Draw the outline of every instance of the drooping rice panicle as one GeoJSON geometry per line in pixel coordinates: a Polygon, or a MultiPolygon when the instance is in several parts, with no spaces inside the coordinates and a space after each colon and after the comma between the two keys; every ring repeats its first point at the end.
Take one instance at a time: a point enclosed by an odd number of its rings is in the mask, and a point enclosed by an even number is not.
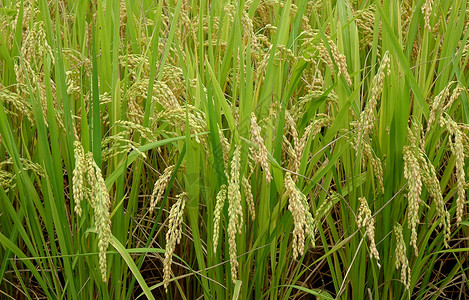
{"type": "Polygon", "coordinates": [[[409,146],[405,146],[403,151],[404,157],[404,177],[407,179],[409,187],[408,188],[408,209],[407,213],[408,219],[408,226],[411,231],[411,236],[410,245],[412,245],[415,251],[415,255],[418,256],[417,237],[417,226],[419,222],[419,206],[421,201],[420,197],[422,188],[422,183],[419,165],[413,149],[409,146]]]}
{"type": "Polygon", "coordinates": [[[406,252],[406,248],[403,235],[403,230],[401,225],[398,222],[394,227],[394,233],[396,240],[397,244],[395,254],[396,254],[395,261],[395,269],[401,269],[401,280],[405,286],[408,291],[410,286],[411,276],[411,271],[409,265],[409,263],[406,252]]]}
{"type": "Polygon", "coordinates": [[[233,282],[236,282],[238,275],[238,271],[239,265],[237,257],[237,250],[236,235],[241,234],[243,225],[243,213],[241,203],[241,196],[239,179],[240,175],[240,148],[238,145],[235,149],[231,163],[230,181],[227,189],[228,207],[228,227],[227,231],[228,235],[229,252],[231,269],[231,277],[233,282]]]}
{"type": "Polygon", "coordinates": [[[171,273],[171,267],[173,259],[173,256],[176,245],[180,243],[182,235],[182,224],[187,195],[183,193],[178,195],[176,201],[171,208],[168,219],[169,221],[168,226],[168,230],[166,234],[166,243],[165,256],[163,264],[163,284],[166,291],[169,284],[171,273]]]}
{"type": "Polygon", "coordinates": [[[161,175],[157,180],[154,185],[153,191],[151,197],[150,205],[149,210],[152,214],[156,206],[161,200],[165,192],[175,166],[171,165],[166,168],[161,175]]]}
{"type": "Polygon", "coordinates": [[[270,182],[272,178],[270,171],[267,155],[268,151],[264,143],[264,139],[261,136],[261,129],[257,122],[257,118],[253,112],[251,115],[251,134],[253,141],[257,147],[257,149],[252,148],[253,156],[254,160],[261,165],[266,177],[266,182],[270,182]]]}
{"type": "MultiPolygon", "coordinates": [[[[375,240],[375,221],[372,217],[370,208],[369,208],[367,200],[363,197],[358,198],[360,205],[358,214],[357,219],[357,223],[359,227],[365,227],[367,236],[370,241],[370,258],[373,257],[379,262],[379,253],[376,247],[375,240]]],[[[381,267],[378,262],[378,267],[381,267]]]]}
{"type": "Polygon", "coordinates": [[[214,221],[213,242],[213,249],[214,253],[216,253],[218,244],[220,227],[220,222],[222,210],[225,203],[226,197],[227,189],[226,185],[221,185],[220,190],[217,194],[216,198],[216,202],[214,214],[214,218],[213,223],[214,221]]]}

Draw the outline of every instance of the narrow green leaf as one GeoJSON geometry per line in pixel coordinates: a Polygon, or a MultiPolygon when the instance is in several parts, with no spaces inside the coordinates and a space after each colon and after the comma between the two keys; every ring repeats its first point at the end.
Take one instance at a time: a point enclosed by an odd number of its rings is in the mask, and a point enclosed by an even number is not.
{"type": "Polygon", "coordinates": [[[119,253],[124,260],[131,271],[132,273],[135,277],[147,298],[148,299],[155,299],[152,294],[151,291],[142,276],[139,270],[132,259],[127,250],[119,241],[118,239],[113,236],[112,235],[111,244],[119,253]]]}

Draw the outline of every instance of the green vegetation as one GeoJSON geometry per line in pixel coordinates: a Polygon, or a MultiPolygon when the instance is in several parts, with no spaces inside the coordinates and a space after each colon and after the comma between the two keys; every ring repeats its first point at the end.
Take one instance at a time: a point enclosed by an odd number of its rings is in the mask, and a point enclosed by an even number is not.
{"type": "Polygon", "coordinates": [[[0,299],[26,299],[281,299],[313,297],[320,299],[452,299],[469,297],[469,222],[466,199],[469,144],[469,29],[468,1],[395,0],[279,1],[274,0],[208,1],[181,0],[151,1],[0,0],[0,299]]]}

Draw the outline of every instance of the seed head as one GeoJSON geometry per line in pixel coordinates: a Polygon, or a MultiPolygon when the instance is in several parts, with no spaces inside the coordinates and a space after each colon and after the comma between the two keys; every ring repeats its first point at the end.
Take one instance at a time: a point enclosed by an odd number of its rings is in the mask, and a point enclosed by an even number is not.
{"type": "Polygon", "coordinates": [[[314,235],[316,223],[311,214],[308,208],[306,197],[296,186],[290,174],[291,173],[286,173],[284,182],[286,195],[289,197],[289,203],[288,208],[292,214],[294,226],[293,233],[293,258],[296,259],[299,255],[303,255],[304,253],[305,233],[311,236],[313,245],[314,247],[314,235]]]}
{"type": "Polygon", "coordinates": [[[106,262],[106,253],[112,236],[111,231],[111,223],[109,210],[110,208],[110,199],[109,194],[106,187],[105,182],[102,176],[101,171],[93,160],[93,164],[95,168],[95,175],[97,180],[96,184],[92,189],[93,193],[96,197],[96,205],[94,208],[95,220],[95,224],[97,232],[98,237],[99,259],[99,263],[102,276],[103,282],[106,282],[106,271],[107,267],[106,262]]]}
{"type": "Polygon", "coordinates": [[[430,31],[431,30],[430,23],[430,16],[431,16],[433,0],[426,0],[424,4],[421,8],[421,10],[424,15],[425,27],[426,28],[430,31]]]}
{"type": "Polygon", "coordinates": [[[379,68],[377,72],[372,81],[372,85],[371,90],[370,97],[365,106],[364,110],[360,116],[359,127],[361,127],[359,141],[363,140],[363,136],[365,136],[371,132],[374,126],[375,118],[375,112],[379,97],[383,90],[384,80],[386,73],[389,77],[390,73],[390,60],[389,53],[387,50],[383,57],[379,68]]]}
{"type": "Polygon", "coordinates": [[[442,115],[440,119],[440,126],[444,126],[450,135],[449,142],[450,148],[452,152],[456,159],[456,163],[455,163],[457,183],[458,196],[456,204],[456,214],[457,224],[459,225],[462,220],[462,217],[464,213],[465,204],[466,200],[465,185],[465,177],[464,162],[465,156],[464,145],[463,143],[465,138],[467,139],[466,135],[462,132],[461,128],[449,115],[445,114],[444,116],[442,115]]]}
{"type": "Polygon", "coordinates": [[[409,146],[405,146],[403,151],[404,159],[404,176],[407,180],[409,185],[408,200],[408,210],[407,212],[408,216],[409,228],[411,228],[411,239],[410,243],[414,248],[416,257],[418,255],[417,240],[417,232],[416,228],[419,221],[418,215],[421,191],[422,187],[419,164],[414,152],[414,149],[409,146]]]}
{"type": "Polygon", "coordinates": [[[249,180],[247,179],[243,176],[242,181],[245,197],[248,209],[251,216],[252,221],[256,220],[255,219],[255,212],[254,201],[253,196],[251,190],[251,186],[249,180]]]}
{"type": "Polygon", "coordinates": [[[338,48],[333,41],[329,39],[328,42],[331,48],[331,51],[335,61],[338,67],[338,75],[339,77],[342,73],[343,74],[349,86],[352,86],[352,84],[350,76],[347,69],[347,64],[345,55],[339,52],[338,48]]]}
{"type": "MultiPolygon", "coordinates": [[[[374,225],[375,221],[371,214],[371,211],[365,198],[360,196],[359,200],[360,204],[359,211],[357,218],[357,223],[359,227],[365,226],[367,235],[370,242],[370,258],[375,257],[377,261],[379,261],[379,253],[376,247],[375,240],[375,229],[374,225]]],[[[380,265],[378,262],[378,267],[380,267],[380,265]]]]}
{"type": "Polygon", "coordinates": [[[214,214],[214,227],[213,242],[213,246],[214,254],[215,252],[216,254],[219,237],[219,231],[221,214],[225,201],[226,197],[227,189],[226,185],[222,185],[216,197],[216,202],[214,214]]]}
{"type": "Polygon", "coordinates": [[[85,154],[82,146],[79,141],[74,141],[74,149],[76,162],[72,180],[73,186],[73,193],[75,201],[75,211],[80,217],[82,212],[81,205],[81,200],[85,197],[92,208],[94,212],[95,225],[98,239],[99,259],[99,265],[103,282],[107,282],[106,274],[107,270],[106,257],[106,253],[112,236],[111,229],[110,213],[109,212],[111,204],[109,194],[99,166],[95,162],[93,158],[93,154],[89,152],[85,154]],[[85,175],[87,179],[85,184],[84,179],[85,175]]]}
{"type": "Polygon", "coordinates": [[[438,95],[434,97],[432,104],[431,102],[431,107],[429,116],[427,124],[427,132],[432,128],[432,124],[440,119],[441,113],[445,110],[441,108],[444,104],[446,108],[449,105],[445,105],[447,99],[449,99],[450,95],[450,90],[451,86],[456,82],[452,81],[447,84],[447,85],[438,95]]]}
{"type": "Polygon", "coordinates": [[[367,163],[370,163],[373,168],[374,174],[378,180],[378,182],[381,192],[384,193],[383,174],[383,169],[382,164],[380,159],[376,157],[375,156],[371,147],[367,141],[363,140],[362,142],[361,140],[362,152],[362,164],[366,166],[367,163]]]}
{"type": "Polygon", "coordinates": [[[75,207],[74,209],[78,216],[81,216],[82,212],[82,209],[80,204],[84,197],[83,192],[84,181],[83,177],[85,172],[84,151],[83,147],[79,141],[74,141],[74,145],[75,167],[73,171],[72,183],[73,187],[73,196],[75,203],[75,207]]]}
{"type": "Polygon", "coordinates": [[[166,189],[174,169],[174,165],[173,165],[166,168],[156,182],[155,181],[153,192],[151,196],[150,206],[149,210],[152,214],[156,206],[162,198],[166,189]]]}
{"type": "Polygon", "coordinates": [[[411,273],[406,253],[406,247],[403,236],[402,230],[402,226],[398,223],[394,226],[394,232],[396,239],[397,245],[395,253],[396,253],[396,258],[395,265],[396,269],[401,269],[401,279],[405,286],[408,291],[410,287],[411,273]]]}
{"type": "Polygon", "coordinates": [[[175,248],[176,245],[180,243],[181,238],[182,234],[182,223],[184,211],[187,195],[184,193],[177,195],[177,201],[171,208],[169,216],[168,232],[166,234],[166,247],[165,256],[163,264],[163,281],[165,290],[167,291],[167,287],[169,284],[171,269],[172,259],[175,248]]]}
{"type": "Polygon", "coordinates": [[[426,158],[422,150],[420,148],[419,159],[421,168],[420,169],[423,183],[424,183],[431,197],[434,199],[437,213],[439,217],[439,227],[443,226],[444,236],[444,241],[445,247],[449,248],[448,242],[450,238],[450,217],[449,213],[446,209],[439,183],[434,166],[426,158]]]}
{"type": "Polygon", "coordinates": [[[239,180],[240,170],[240,145],[234,150],[231,166],[231,174],[228,189],[228,215],[229,219],[228,224],[228,235],[229,251],[232,280],[234,284],[237,279],[238,268],[239,264],[237,258],[236,233],[241,234],[243,219],[243,213],[241,203],[241,196],[239,180]]]}
{"type": "Polygon", "coordinates": [[[251,134],[253,141],[256,145],[258,149],[251,148],[253,153],[253,157],[256,162],[260,164],[265,173],[267,183],[270,182],[272,178],[269,167],[268,160],[268,152],[263,139],[261,136],[261,128],[257,123],[257,119],[254,113],[252,113],[251,118],[251,134]]]}

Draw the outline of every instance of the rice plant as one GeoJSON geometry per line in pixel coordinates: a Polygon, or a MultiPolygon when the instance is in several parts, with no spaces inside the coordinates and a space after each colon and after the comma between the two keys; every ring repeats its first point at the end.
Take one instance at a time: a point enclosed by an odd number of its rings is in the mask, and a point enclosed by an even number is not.
{"type": "Polygon", "coordinates": [[[469,297],[469,221],[466,196],[469,148],[469,7],[467,1],[394,0],[280,1],[270,0],[210,1],[0,0],[0,298],[11,299],[298,299],[465,299],[469,297]]]}

